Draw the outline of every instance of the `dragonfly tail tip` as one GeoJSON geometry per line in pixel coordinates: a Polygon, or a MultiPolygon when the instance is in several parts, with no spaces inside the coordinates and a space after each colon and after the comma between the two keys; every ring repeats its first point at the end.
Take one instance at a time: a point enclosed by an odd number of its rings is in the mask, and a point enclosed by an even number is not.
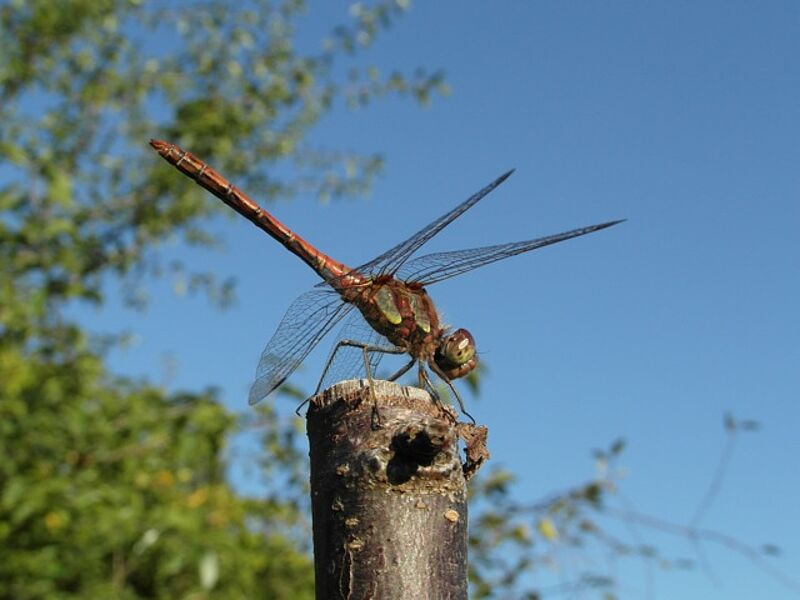
{"type": "Polygon", "coordinates": [[[150,139],[149,143],[156,151],[160,152],[164,149],[169,145],[167,142],[161,140],[155,139],[150,139]]]}

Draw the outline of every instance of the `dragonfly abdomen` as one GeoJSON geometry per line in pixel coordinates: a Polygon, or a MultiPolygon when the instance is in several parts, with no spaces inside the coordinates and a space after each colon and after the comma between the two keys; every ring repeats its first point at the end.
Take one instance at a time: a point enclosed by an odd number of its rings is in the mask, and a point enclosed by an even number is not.
{"type": "Polygon", "coordinates": [[[350,268],[322,252],[299,236],[264,209],[212,167],[191,153],[174,144],[158,140],[150,140],[151,146],[168,162],[268,234],[301,259],[326,281],[334,281],[351,272],[349,279],[355,280],[359,278],[350,268]]]}

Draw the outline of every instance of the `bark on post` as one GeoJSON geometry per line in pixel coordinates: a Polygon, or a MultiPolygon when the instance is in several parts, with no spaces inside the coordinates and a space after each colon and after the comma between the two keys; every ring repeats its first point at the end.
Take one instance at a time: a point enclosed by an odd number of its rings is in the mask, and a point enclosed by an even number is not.
{"type": "Polygon", "coordinates": [[[378,380],[374,382],[381,426],[373,428],[372,401],[365,380],[341,382],[312,398],[307,420],[311,460],[311,483],[317,599],[467,599],[467,524],[466,479],[487,456],[484,445],[486,429],[454,424],[425,391],[378,380]],[[458,438],[478,438],[480,460],[463,466],[458,455],[458,438]]]}

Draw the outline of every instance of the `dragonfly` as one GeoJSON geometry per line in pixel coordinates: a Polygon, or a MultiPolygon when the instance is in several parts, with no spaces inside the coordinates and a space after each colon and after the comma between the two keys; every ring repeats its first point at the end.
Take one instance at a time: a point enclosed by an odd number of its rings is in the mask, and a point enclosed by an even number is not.
{"type": "Polygon", "coordinates": [[[249,392],[249,404],[255,404],[276,390],[301,364],[314,347],[344,318],[346,323],[328,359],[317,388],[317,393],[332,376],[342,378],[365,374],[371,388],[379,361],[385,354],[408,355],[408,362],[387,379],[394,382],[417,364],[419,388],[428,390],[436,401],[440,397],[426,367],[450,388],[463,414],[474,422],[452,381],[473,372],[478,363],[476,342],[469,331],[463,328],[453,329],[443,323],[426,287],[497,261],[605,229],[624,221],[614,220],[534,239],[455,251],[439,252],[412,258],[417,250],[505,181],[514,171],[508,171],[404,241],[363,265],[353,268],[335,260],[312,245],[278,220],[212,167],[178,145],[159,140],[151,140],[150,145],[169,163],[276,240],[315,271],[322,281],[291,304],[260,357],[255,380],[249,392]]]}

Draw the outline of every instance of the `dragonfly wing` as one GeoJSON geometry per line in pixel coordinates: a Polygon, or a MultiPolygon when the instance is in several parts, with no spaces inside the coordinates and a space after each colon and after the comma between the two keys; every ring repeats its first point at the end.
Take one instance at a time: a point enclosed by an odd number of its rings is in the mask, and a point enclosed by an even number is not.
{"type": "Polygon", "coordinates": [[[409,238],[368,263],[355,270],[361,273],[385,273],[394,274],[408,259],[413,253],[454,220],[465,212],[502,183],[514,172],[511,170],[501,176],[450,211],[431,223],[409,238]]]}
{"type": "MultiPolygon", "coordinates": [[[[329,356],[327,370],[323,379],[320,383],[320,390],[325,389],[337,382],[348,379],[363,379],[367,377],[363,356],[362,349],[350,346],[340,346],[334,345],[331,355],[329,356]]],[[[351,311],[336,336],[336,342],[347,339],[359,342],[370,346],[385,347],[393,347],[390,341],[370,326],[359,311],[351,311]]],[[[373,376],[377,376],[377,369],[384,352],[368,352],[370,366],[373,376]]]]}
{"type": "Polygon", "coordinates": [[[493,262],[607,228],[624,221],[618,220],[572,230],[557,234],[531,240],[489,246],[465,250],[435,253],[416,258],[405,265],[398,276],[401,280],[429,285],[477,268],[493,262]]]}
{"type": "Polygon", "coordinates": [[[319,290],[315,289],[300,296],[292,303],[262,354],[257,368],[256,379],[250,390],[249,397],[250,404],[255,404],[267,396],[285,381],[288,376],[300,365],[308,354],[335,324],[352,309],[352,305],[343,302],[337,293],[329,289],[319,290]]]}

